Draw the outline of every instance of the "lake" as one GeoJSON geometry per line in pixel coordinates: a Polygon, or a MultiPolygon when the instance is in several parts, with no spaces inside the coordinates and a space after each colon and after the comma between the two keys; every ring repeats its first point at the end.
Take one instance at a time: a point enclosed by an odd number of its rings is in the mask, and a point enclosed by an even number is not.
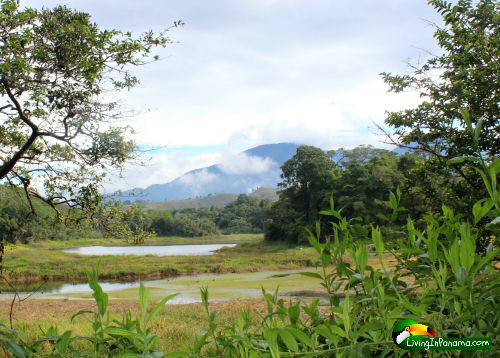
{"type": "Polygon", "coordinates": [[[233,247],[237,244],[199,244],[197,245],[173,245],[139,246],[135,245],[125,246],[96,246],[80,247],[62,250],[63,252],[87,256],[120,255],[136,255],[140,256],[144,255],[167,256],[205,256],[214,254],[218,250],[225,247],[233,247]]]}

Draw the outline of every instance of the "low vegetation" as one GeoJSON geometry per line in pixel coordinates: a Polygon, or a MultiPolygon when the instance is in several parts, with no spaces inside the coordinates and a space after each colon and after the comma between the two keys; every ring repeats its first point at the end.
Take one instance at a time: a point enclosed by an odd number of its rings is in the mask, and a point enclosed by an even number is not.
{"type": "Polygon", "coordinates": [[[108,280],[131,280],[168,277],[185,274],[208,273],[242,272],[303,267],[312,265],[316,258],[311,248],[292,245],[285,243],[270,243],[263,241],[261,235],[238,235],[214,236],[194,239],[176,238],[157,238],[148,243],[160,244],[240,243],[236,247],[223,249],[211,256],[162,256],[86,256],[64,253],[61,249],[77,246],[96,245],[118,245],[123,244],[123,240],[112,240],[104,241],[100,239],[57,241],[47,241],[25,245],[17,245],[7,246],[5,254],[4,277],[12,284],[23,284],[42,280],[55,281],[82,282],[86,280],[86,272],[100,264],[101,268],[101,278],[108,280]]]}

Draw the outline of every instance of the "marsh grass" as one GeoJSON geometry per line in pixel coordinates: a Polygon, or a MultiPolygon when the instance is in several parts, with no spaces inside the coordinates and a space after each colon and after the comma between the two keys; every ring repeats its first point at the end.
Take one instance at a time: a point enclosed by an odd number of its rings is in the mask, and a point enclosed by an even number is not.
{"type": "Polygon", "coordinates": [[[155,245],[215,243],[238,243],[237,247],[220,249],[216,254],[208,256],[165,256],[161,257],[149,255],[143,256],[83,256],[62,252],[61,249],[78,246],[103,245],[124,245],[123,241],[114,240],[106,241],[91,239],[40,242],[26,245],[7,246],[5,254],[4,276],[11,282],[16,283],[38,282],[42,280],[53,281],[86,282],[85,273],[100,264],[101,280],[114,280],[129,281],[141,279],[157,279],[186,274],[243,272],[286,269],[312,266],[316,257],[313,250],[308,247],[293,246],[283,243],[273,243],[265,242],[261,235],[228,235],[195,239],[175,238],[159,238],[147,243],[155,245]]]}

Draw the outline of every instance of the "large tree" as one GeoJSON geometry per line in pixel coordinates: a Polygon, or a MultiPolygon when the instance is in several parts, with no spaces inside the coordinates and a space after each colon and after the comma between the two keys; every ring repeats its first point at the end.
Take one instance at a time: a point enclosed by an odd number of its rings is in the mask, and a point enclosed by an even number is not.
{"type": "Polygon", "coordinates": [[[130,68],[157,59],[151,52],[157,46],[165,47],[170,41],[163,31],[157,34],[150,31],[135,38],[131,33],[115,30],[101,29],[92,21],[89,14],[60,6],[50,9],[21,8],[17,0],[0,0],[0,182],[24,188],[28,198],[39,198],[55,207],[60,204],[82,207],[88,206],[99,191],[99,184],[108,169],[121,169],[126,161],[134,156],[135,143],[128,138],[129,129],[120,122],[122,110],[118,104],[110,99],[113,92],[135,86],[139,80],[130,73],[130,68]]]}
{"type": "Polygon", "coordinates": [[[283,164],[281,177],[282,181],[278,184],[279,190],[279,200],[272,207],[270,211],[270,218],[266,230],[266,237],[271,240],[284,240],[298,242],[305,240],[305,234],[304,227],[311,226],[319,216],[319,211],[326,208],[329,196],[331,192],[334,178],[333,171],[335,165],[329,155],[319,148],[303,145],[298,148],[295,155],[283,164]]]}
{"type": "Polygon", "coordinates": [[[429,4],[435,8],[443,17],[443,26],[436,25],[435,37],[442,51],[439,55],[433,56],[421,65],[411,67],[412,73],[408,75],[393,75],[389,73],[383,73],[383,78],[393,92],[413,90],[420,94],[422,101],[417,107],[401,111],[388,113],[386,123],[395,129],[392,138],[400,144],[428,154],[429,160],[426,164],[430,173],[440,172],[440,175],[449,177],[447,180],[457,199],[473,202],[481,195],[482,186],[469,161],[452,162],[451,171],[445,168],[451,158],[482,155],[485,159],[498,157],[500,150],[500,133],[499,114],[500,92],[498,88],[500,77],[500,23],[499,2],[492,0],[461,0],[453,2],[441,0],[428,0],[429,4]],[[473,132],[466,123],[470,118],[471,127],[482,126],[481,134],[476,142],[473,137],[473,132]]]}

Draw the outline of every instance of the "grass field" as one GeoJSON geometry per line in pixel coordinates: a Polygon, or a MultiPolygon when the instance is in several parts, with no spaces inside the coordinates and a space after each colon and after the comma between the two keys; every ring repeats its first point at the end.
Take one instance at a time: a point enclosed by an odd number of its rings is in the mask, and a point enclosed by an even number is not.
{"type": "Polygon", "coordinates": [[[191,239],[174,237],[157,238],[146,243],[157,245],[215,243],[239,243],[236,247],[223,249],[210,256],[127,256],[83,256],[62,252],[61,249],[80,246],[103,245],[122,245],[127,244],[122,240],[86,239],[62,241],[46,241],[24,245],[20,244],[6,247],[4,261],[4,275],[11,283],[22,283],[37,282],[41,280],[75,282],[86,282],[86,272],[99,265],[102,280],[122,280],[155,279],[185,274],[243,272],[285,269],[312,266],[317,257],[311,248],[292,246],[285,243],[270,243],[263,240],[262,235],[226,235],[191,239]]]}
{"type": "MultiPolygon", "coordinates": [[[[13,327],[24,331],[28,341],[34,341],[42,337],[44,332],[51,326],[58,326],[60,333],[70,329],[76,335],[82,335],[91,333],[90,324],[85,317],[80,317],[71,322],[72,315],[80,310],[91,310],[95,308],[93,301],[30,300],[15,304],[13,315],[13,327]]],[[[156,317],[152,324],[152,328],[158,336],[159,349],[166,352],[178,351],[186,347],[192,346],[196,333],[205,327],[207,317],[200,303],[184,305],[166,305],[164,310],[156,317]]],[[[236,322],[240,312],[244,311],[247,307],[264,313],[264,303],[262,299],[257,300],[243,300],[227,302],[215,302],[210,304],[210,308],[219,311],[217,321],[223,325],[236,322]]],[[[120,319],[122,311],[131,311],[133,315],[137,313],[138,307],[136,303],[123,301],[110,301],[111,319],[120,319]]],[[[8,325],[10,304],[1,304],[0,309],[0,321],[8,325]]]]}

